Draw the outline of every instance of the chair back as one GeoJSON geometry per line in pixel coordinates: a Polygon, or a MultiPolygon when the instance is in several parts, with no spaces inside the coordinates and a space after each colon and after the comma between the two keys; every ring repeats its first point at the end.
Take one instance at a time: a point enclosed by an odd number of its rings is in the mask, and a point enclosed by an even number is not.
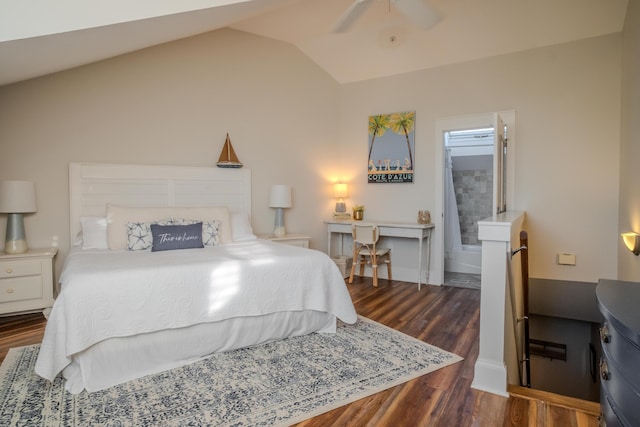
{"type": "Polygon", "coordinates": [[[352,224],[352,235],[354,242],[367,245],[372,245],[378,241],[379,235],[378,225],[368,224],[352,224]]]}

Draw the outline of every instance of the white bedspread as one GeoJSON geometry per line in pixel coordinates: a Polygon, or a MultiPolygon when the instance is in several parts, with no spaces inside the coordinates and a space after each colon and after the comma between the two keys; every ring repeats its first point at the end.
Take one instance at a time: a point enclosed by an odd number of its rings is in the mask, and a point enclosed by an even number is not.
{"type": "Polygon", "coordinates": [[[143,252],[88,250],[73,250],[67,258],[60,280],[62,288],[50,315],[36,365],[36,373],[51,381],[70,363],[74,355],[103,340],[113,337],[124,337],[167,329],[171,329],[242,316],[255,316],[285,311],[314,310],[331,313],[346,323],[355,323],[357,316],[343,278],[333,261],[325,253],[261,240],[253,242],[231,244],[211,248],[156,252],[143,252]]]}

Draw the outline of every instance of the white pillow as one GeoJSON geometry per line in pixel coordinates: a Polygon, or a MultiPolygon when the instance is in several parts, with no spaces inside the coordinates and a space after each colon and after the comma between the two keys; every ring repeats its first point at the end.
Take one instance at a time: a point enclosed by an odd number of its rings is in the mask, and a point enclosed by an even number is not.
{"type": "Polygon", "coordinates": [[[81,217],[80,219],[82,231],[82,249],[108,249],[107,230],[107,221],[105,217],[81,217]]]}
{"type": "Polygon", "coordinates": [[[235,242],[247,241],[256,240],[257,236],[253,232],[252,227],[249,220],[248,214],[244,213],[232,213],[231,216],[232,240],[235,242]]]}

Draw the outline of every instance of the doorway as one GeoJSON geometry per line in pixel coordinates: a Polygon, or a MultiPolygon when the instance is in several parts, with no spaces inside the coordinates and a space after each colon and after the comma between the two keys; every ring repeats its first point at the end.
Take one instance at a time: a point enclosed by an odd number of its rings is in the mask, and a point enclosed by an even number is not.
{"type": "Polygon", "coordinates": [[[481,260],[481,246],[478,236],[478,221],[493,215],[494,147],[494,127],[470,129],[452,130],[444,132],[444,150],[445,158],[443,227],[444,231],[444,284],[448,285],[475,288],[480,288],[481,260]]]}
{"type": "Polygon", "coordinates": [[[513,202],[515,111],[438,119],[436,126],[436,207],[433,254],[433,284],[445,284],[445,271],[448,283],[457,286],[479,288],[481,269],[481,242],[478,237],[478,221],[505,211],[513,202]]]}

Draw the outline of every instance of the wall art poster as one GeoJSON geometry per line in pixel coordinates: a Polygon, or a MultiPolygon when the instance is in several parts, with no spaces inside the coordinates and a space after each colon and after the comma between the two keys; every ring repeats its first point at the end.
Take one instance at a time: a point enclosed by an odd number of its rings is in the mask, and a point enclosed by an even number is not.
{"type": "Polygon", "coordinates": [[[369,135],[368,156],[368,183],[412,183],[414,175],[415,129],[415,111],[376,115],[369,117],[368,131],[369,135]]]}

